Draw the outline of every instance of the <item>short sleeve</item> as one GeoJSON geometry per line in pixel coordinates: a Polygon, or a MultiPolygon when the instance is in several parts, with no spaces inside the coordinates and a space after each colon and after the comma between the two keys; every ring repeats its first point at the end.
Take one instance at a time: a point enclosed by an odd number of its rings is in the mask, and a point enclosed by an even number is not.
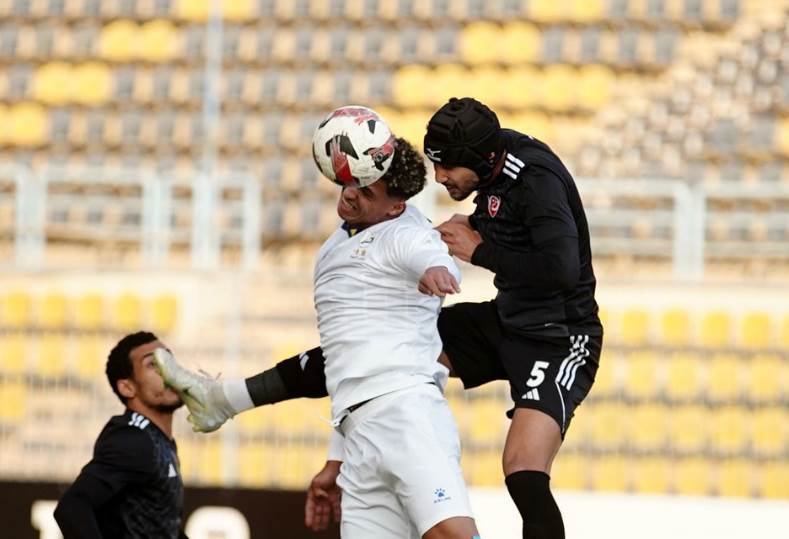
{"type": "Polygon", "coordinates": [[[414,226],[401,228],[397,233],[392,251],[395,264],[412,274],[417,281],[428,268],[438,266],[445,266],[459,283],[461,278],[460,272],[446,245],[442,240],[438,231],[431,228],[414,226]]]}

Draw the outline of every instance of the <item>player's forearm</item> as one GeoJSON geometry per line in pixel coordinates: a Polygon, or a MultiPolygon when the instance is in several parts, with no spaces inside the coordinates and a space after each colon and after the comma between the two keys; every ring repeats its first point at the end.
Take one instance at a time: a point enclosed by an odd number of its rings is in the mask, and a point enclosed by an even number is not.
{"type": "Polygon", "coordinates": [[[68,493],[66,493],[60,500],[55,510],[54,515],[56,521],[63,535],[64,539],[102,539],[102,537],[92,505],[86,500],[78,496],[68,493]]]}
{"type": "Polygon", "coordinates": [[[480,244],[474,252],[471,259],[472,264],[489,269],[512,286],[540,287],[546,290],[564,290],[572,288],[577,283],[580,273],[580,265],[577,238],[571,237],[559,237],[540,246],[540,250],[529,252],[519,252],[506,249],[487,242],[480,244]]]}
{"type": "Polygon", "coordinates": [[[321,349],[317,347],[281,361],[273,368],[246,379],[246,384],[249,395],[256,407],[297,398],[319,398],[327,396],[324,368],[325,361],[321,349]]]}

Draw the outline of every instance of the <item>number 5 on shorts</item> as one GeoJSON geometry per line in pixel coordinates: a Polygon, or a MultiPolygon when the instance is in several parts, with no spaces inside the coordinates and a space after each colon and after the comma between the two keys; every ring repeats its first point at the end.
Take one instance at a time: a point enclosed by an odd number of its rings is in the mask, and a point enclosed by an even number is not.
{"type": "Polygon", "coordinates": [[[529,380],[526,381],[527,386],[533,388],[537,387],[542,384],[545,378],[544,370],[551,364],[546,361],[535,361],[535,362],[531,371],[529,380]]]}

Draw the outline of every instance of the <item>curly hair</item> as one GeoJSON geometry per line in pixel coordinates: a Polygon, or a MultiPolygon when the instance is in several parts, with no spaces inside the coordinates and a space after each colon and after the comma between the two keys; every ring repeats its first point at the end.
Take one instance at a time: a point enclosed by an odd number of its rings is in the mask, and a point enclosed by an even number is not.
{"type": "Polygon", "coordinates": [[[422,155],[413,145],[399,136],[396,140],[396,149],[390,167],[380,179],[386,184],[388,195],[406,200],[417,194],[424,188],[426,181],[426,169],[422,155]]]}
{"type": "Polygon", "coordinates": [[[133,377],[133,365],[129,354],[134,349],[145,344],[158,340],[157,336],[150,332],[141,331],[126,336],[120,340],[110,352],[106,366],[106,375],[113,391],[120,400],[125,404],[127,399],[121,395],[117,388],[117,381],[121,379],[129,379],[133,377]]]}

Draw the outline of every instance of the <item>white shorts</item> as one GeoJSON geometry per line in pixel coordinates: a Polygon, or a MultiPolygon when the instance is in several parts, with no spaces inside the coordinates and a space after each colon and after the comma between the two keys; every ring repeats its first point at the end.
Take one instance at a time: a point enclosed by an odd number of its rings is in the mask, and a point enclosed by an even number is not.
{"type": "Polygon", "coordinates": [[[341,536],[345,539],[417,539],[438,523],[452,517],[472,517],[468,493],[460,467],[460,446],[457,428],[446,400],[434,384],[425,384],[389,393],[371,400],[347,416],[339,428],[344,436],[344,459],[337,482],[343,490],[341,536]]]}

